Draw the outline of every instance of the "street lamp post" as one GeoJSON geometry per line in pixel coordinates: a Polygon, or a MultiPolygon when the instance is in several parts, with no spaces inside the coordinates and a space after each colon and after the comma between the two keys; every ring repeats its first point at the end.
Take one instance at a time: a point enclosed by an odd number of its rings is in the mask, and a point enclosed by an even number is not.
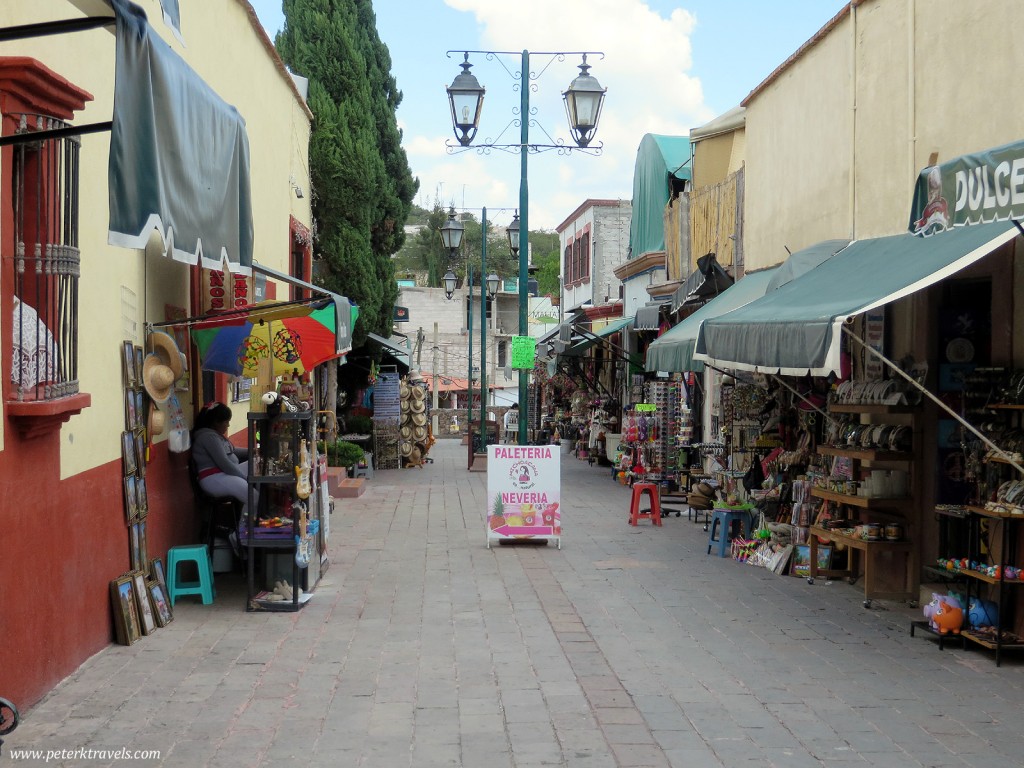
{"type": "MultiPolygon", "coordinates": [[[[478,129],[485,90],[470,72],[469,53],[482,54],[489,58],[496,56],[520,56],[519,88],[520,92],[520,144],[486,143],[478,146],[479,151],[494,148],[519,153],[521,160],[518,241],[520,231],[526,233],[526,245],[519,247],[519,336],[528,336],[528,266],[529,254],[528,201],[528,154],[546,149],[556,149],[562,154],[573,150],[563,142],[550,145],[531,145],[529,139],[530,116],[529,97],[532,81],[538,78],[547,67],[542,68],[539,74],[533,75],[530,70],[530,51],[524,50],[520,53],[505,51],[465,51],[449,50],[447,54],[463,52],[462,71],[447,90],[456,137],[463,150],[471,145],[478,129]]],[[[601,52],[534,52],[534,55],[549,56],[562,61],[566,55],[582,55],[581,75],[575,78],[563,95],[571,133],[578,149],[600,155],[601,146],[590,146],[596,132],[606,89],[602,89],[596,78],[589,74],[588,54],[603,56],[601,52]]],[[[519,370],[519,423],[518,444],[525,445],[527,441],[529,371],[519,370]]],[[[449,145],[450,152],[459,150],[449,145]]]]}

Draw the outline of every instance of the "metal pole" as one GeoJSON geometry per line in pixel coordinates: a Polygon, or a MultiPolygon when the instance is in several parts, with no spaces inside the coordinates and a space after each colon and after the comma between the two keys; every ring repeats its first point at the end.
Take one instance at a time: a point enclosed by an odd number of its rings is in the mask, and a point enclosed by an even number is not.
{"type": "Polygon", "coordinates": [[[437,410],[439,406],[438,391],[438,383],[439,373],[438,369],[439,343],[439,324],[435,320],[433,328],[433,352],[432,375],[432,433],[436,436],[439,430],[439,423],[437,410]]]}
{"type": "Polygon", "coordinates": [[[473,357],[472,298],[472,269],[471,264],[467,264],[467,282],[466,295],[467,299],[468,331],[468,359],[467,382],[467,433],[469,437],[470,445],[472,449],[473,432],[472,425],[473,408],[472,401],[472,361],[473,357]]]}
{"type": "Polygon", "coordinates": [[[482,443],[482,449],[486,452],[486,412],[488,391],[487,386],[486,355],[487,324],[486,319],[486,302],[487,281],[486,258],[487,232],[487,210],[484,206],[482,210],[481,229],[482,235],[480,280],[481,286],[480,294],[481,298],[481,355],[480,359],[481,373],[481,398],[480,419],[483,438],[482,443]]]}
{"type": "MultiPolygon", "coordinates": [[[[529,51],[525,49],[522,51],[520,88],[521,98],[520,116],[521,122],[521,140],[520,216],[519,287],[519,336],[528,336],[528,269],[529,249],[528,184],[528,158],[530,114],[529,103],[530,82],[529,51]]],[[[519,415],[518,428],[518,445],[526,445],[527,441],[529,371],[520,369],[518,388],[519,415]]]]}

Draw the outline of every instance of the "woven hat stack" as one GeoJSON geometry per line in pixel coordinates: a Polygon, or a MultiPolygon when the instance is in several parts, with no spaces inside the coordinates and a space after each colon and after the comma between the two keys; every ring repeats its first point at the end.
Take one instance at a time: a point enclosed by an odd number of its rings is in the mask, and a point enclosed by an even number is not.
{"type": "Polygon", "coordinates": [[[688,496],[688,505],[695,510],[708,510],[712,509],[716,494],[714,488],[705,482],[697,482],[692,487],[688,496]]]}
{"type": "Polygon", "coordinates": [[[400,414],[401,453],[406,466],[419,466],[428,450],[429,431],[428,427],[426,390],[421,376],[411,374],[408,379],[402,381],[399,392],[400,414]]]}

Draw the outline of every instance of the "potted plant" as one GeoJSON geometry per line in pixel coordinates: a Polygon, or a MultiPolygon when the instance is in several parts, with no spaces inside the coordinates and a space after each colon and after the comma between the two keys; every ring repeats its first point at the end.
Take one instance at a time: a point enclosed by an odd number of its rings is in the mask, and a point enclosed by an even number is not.
{"type": "Polygon", "coordinates": [[[327,453],[329,466],[335,466],[347,468],[349,476],[353,476],[355,467],[364,459],[364,452],[362,448],[354,443],[342,440],[339,440],[328,446],[327,453]]]}

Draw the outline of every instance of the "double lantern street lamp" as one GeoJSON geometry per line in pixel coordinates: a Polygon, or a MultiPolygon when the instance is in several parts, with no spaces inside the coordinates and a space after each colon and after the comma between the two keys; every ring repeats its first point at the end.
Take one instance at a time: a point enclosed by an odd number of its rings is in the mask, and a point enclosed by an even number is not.
{"type": "MultiPolygon", "coordinates": [[[[490,59],[500,56],[521,56],[521,66],[518,75],[510,72],[520,92],[519,116],[510,123],[520,125],[520,142],[516,144],[485,143],[477,146],[479,152],[496,149],[520,153],[521,163],[519,206],[520,213],[508,228],[508,238],[513,254],[519,256],[519,336],[528,336],[528,266],[529,257],[528,234],[528,154],[554,148],[562,155],[574,151],[561,140],[554,144],[530,144],[529,129],[532,123],[529,96],[533,84],[555,59],[562,61],[568,55],[582,55],[579,74],[562,94],[571,134],[577,149],[596,155],[601,153],[602,145],[590,146],[596,133],[606,91],[589,71],[587,55],[604,56],[599,52],[534,52],[534,55],[551,57],[538,74],[530,71],[530,51],[524,50],[520,53],[504,51],[468,51],[448,50],[447,55],[463,52],[462,70],[447,89],[455,135],[462,149],[468,149],[475,139],[479,126],[485,90],[470,71],[469,53],[481,54],[490,59]],[[520,231],[527,233],[527,246],[520,249],[520,231]]],[[[527,443],[529,371],[520,370],[518,383],[519,421],[518,443],[523,446],[527,443]]],[[[458,147],[448,146],[448,152],[460,151],[458,147]]]]}
{"type": "MultiPolygon", "coordinates": [[[[480,421],[482,438],[481,447],[485,449],[486,441],[487,378],[486,371],[486,325],[487,301],[494,298],[499,288],[500,278],[493,272],[481,281],[481,358],[480,363],[481,379],[480,421]]],[[[470,299],[467,325],[468,331],[467,414],[467,423],[472,434],[472,367],[473,345],[472,312],[472,265],[467,266],[467,295],[470,299]]],[[[453,205],[449,212],[449,218],[441,228],[442,242],[453,260],[461,245],[465,226],[457,220],[453,205]]],[[[486,273],[487,217],[487,209],[482,208],[481,276],[486,273]]],[[[450,266],[443,278],[446,298],[450,300],[453,296],[456,286],[457,278],[450,266]]],[[[510,232],[509,239],[511,244],[513,238],[510,232]]]]}

